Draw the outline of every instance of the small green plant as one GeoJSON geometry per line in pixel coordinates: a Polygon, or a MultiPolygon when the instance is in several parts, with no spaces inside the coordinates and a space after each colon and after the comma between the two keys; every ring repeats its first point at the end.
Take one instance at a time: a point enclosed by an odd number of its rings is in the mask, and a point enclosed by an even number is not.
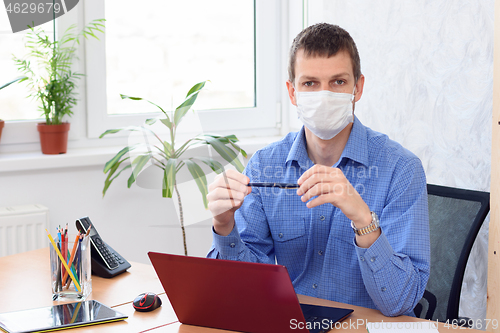
{"type": "MultiPolygon", "coordinates": [[[[127,146],[121,150],[110,160],[105,164],[104,173],[108,173],[104,184],[103,197],[111,183],[126,169],[132,168],[127,184],[129,189],[148,162],[163,170],[163,176],[161,180],[163,197],[171,198],[175,190],[178,199],[180,223],[183,237],[184,253],[188,255],[187,248],[181,197],[177,188],[176,175],[185,165],[194,179],[202,196],[205,208],[208,208],[208,202],[206,197],[208,192],[206,176],[199,164],[203,163],[219,174],[225,170],[220,162],[205,156],[185,158],[184,153],[189,149],[204,145],[210,145],[225,160],[233,165],[239,172],[243,171],[244,167],[237,157],[239,152],[246,158],[246,152],[237,145],[238,139],[233,135],[224,136],[205,134],[198,135],[178,145],[176,141],[176,132],[179,124],[195,102],[200,91],[204,87],[206,80],[193,86],[188,92],[184,101],[172,112],[167,112],[161,107],[150,101],[146,101],[158,107],[165,117],[152,118],[145,121],[145,126],[132,126],[108,130],[99,137],[123,131],[140,131],[146,134],[152,134],[157,140],[157,145],[152,145],[146,142],[127,146]],[[163,140],[148,127],[154,124],[158,120],[169,129],[170,141],[163,140]],[[141,150],[132,161],[129,152],[135,149],[141,150]]],[[[135,101],[144,100],[141,98],[121,95],[122,99],[130,99],[135,101]]]]}
{"type": "Polygon", "coordinates": [[[92,37],[98,39],[95,33],[99,32],[103,33],[104,19],[93,20],[80,33],[75,33],[76,25],[70,26],[58,41],[55,36],[55,20],[54,24],[54,35],[52,41],[43,29],[30,27],[30,31],[27,33],[25,45],[29,52],[22,60],[14,56],[14,60],[18,68],[25,76],[30,93],[28,96],[40,100],[40,110],[44,115],[47,125],[56,125],[61,123],[64,116],[73,114],[71,109],[77,102],[75,95],[76,82],[83,74],[72,72],[71,67],[72,63],[76,56],[77,47],[80,43],[80,37],[92,37]]]}

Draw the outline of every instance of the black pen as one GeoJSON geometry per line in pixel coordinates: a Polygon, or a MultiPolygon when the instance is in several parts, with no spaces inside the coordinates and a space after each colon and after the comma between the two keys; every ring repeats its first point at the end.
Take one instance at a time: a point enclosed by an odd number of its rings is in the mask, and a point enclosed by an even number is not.
{"type": "Polygon", "coordinates": [[[275,187],[283,189],[297,189],[301,186],[300,185],[292,183],[271,183],[255,182],[251,182],[247,184],[247,186],[256,187],[275,187]]]}

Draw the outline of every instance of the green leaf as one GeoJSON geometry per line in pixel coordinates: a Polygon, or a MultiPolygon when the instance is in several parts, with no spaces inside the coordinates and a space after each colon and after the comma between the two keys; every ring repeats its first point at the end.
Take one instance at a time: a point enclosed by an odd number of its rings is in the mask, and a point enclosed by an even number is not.
{"type": "Polygon", "coordinates": [[[99,136],[99,138],[103,138],[105,135],[119,133],[117,132],[124,131],[146,131],[150,132],[154,134],[149,128],[147,128],[140,126],[128,126],[123,128],[111,129],[106,131],[99,136]]]}
{"type": "Polygon", "coordinates": [[[229,135],[224,137],[226,138],[232,142],[237,142],[240,140],[234,135],[229,135]]]}
{"type": "Polygon", "coordinates": [[[140,173],[149,160],[150,160],[152,156],[148,151],[148,153],[137,156],[131,164],[136,166],[135,167],[128,180],[128,188],[130,188],[134,182],[135,182],[137,177],[140,173]]]}
{"type": "Polygon", "coordinates": [[[0,90],[18,81],[22,82],[23,81],[27,80],[29,78],[26,76],[22,76],[18,77],[7,83],[1,86],[0,85],[0,90]]]}
{"type": "Polygon", "coordinates": [[[190,89],[186,95],[186,97],[187,97],[195,92],[196,92],[202,89],[207,81],[203,81],[201,82],[196,84],[190,89]]]}
{"type": "Polygon", "coordinates": [[[194,85],[189,91],[185,99],[176,109],[174,115],[174,123],[177,127],[182,119],[190,109],[195,102],[200,91],[204,86],[206,82],[207,81],[204,81],[194,85]]]}
{"type": "Polygon", "coordinates": [[[123,99],[139,100],[143,100],[143,98],[137,97],[133,97],[126,95],[120,94],[120,97],[123,99]]]}
{"type": "Polygon", "coordinates": [[[164,169],[164,173],[162,191],[162,195],[163,197],[172,198],[174,188],[176,179],[176,167],[177,159],[173,158],[172,158],[168,160],[164,169]]]}
{"type": "Polygon", "coordinates": [[[172,129],[172,124],[169,117],[167,115],[167,118],[160,119],[160,121],[170,129],[172,129]]]}
{"type": "Polygon", "coordinates": [[[245,150],[244,150],[240,147],[231,141],[230,142],[230,143],[235,149],[241,153],[243,157],[247,158],[248,156],[245,150]]]}
{"type": "MultiPolygon", "coordinates": [[[[163,114],[165,115],[168,122],[169,123],[171,122],[168,113],[161,107],[153,102],[150,101],[139,97],[134,97],[126,95],[120,94],[121,98],[124,99],[129,99],[138,101],[140,100],[144,100],[160,109],[163,114]]],[[[171,124],[170,126],[162,120],[162,122],[170,128],[171,128],[171,124]]]]}
{"type": "Polygon", "coordinates": [[[165,141],[163,141],[164,152],[166,156],[170,156],[172,149],[172,148],[169,142],[165,141]]]}
{"type": "Polygon", "coordinates": [[[235,166],[238,171],[241,172],[244,170],[244,167],[237,157],[237,154],[230,148],[225,145],[219,141],[219,139],[207,136],[205,140],[219,153],[219,155],[234,166],[235,166]]]}
{"type": "Polygon", "coordinates": [[[116,154],[112,159],[107,162],[106,163],[104,169],[104,173],[106,173],[117,163],[118,163],[121,158],[130,151],[136,148],[140,144],[135,144],[137,145],[129,146],[125,147],[116,154]]]}
{"type": "Polygon", "coordinates": [[[200,138],[203,140],[207,138],[213,138],[224,144],[224,145],[229,144],[234,147],[237,152],[241,152],[241,153],[245,158],[247,157],[247,153],[240,147],[236,144],[234,143],[239,141],[235,135],[222,136],[218,135],[210,134],[204,134],[199,136],[196,138],[200,138]]]}
{"type": "Polygon", "coordinates": [[[194,162],[190,159],[186,159],[188,160],[184,160],[184,162],[187,166],[200,191],[201,192],[205,209],[208,209],[208,200],[206,197],[208,193],[207,181],[206,178],[205,174],[200,166],[199,166],[194,162]]]}
{"type": "Polygon", "coordinates": [[[153,125],[159,118],[160,117],[156,117],[154,118],[150,118],[146,119],[145,124],[149,125],[153,125]]]}
{"type": "Polygon", "coordinates": [[[218,174],[222,173],[224,170],[224,168],[222,164],[215,160],[211,158],[201,157],[194,157],[197,159],[201,161],[207,165],[215,172],[218,174]]]}
{"type": "Polygon", "coordinates": [[[122,162],[123,162],[129,159],[128,157],[113,165],[113,166],[110,170],[107,177],[105,181],[105,184],[103,190],[103,197],[104,197],[107,190],[111,184],[113,180],[117,178],[123,171],[129,168],[133,165],[129,164],[124,167],[112,178],[111,177],[118,168],[122,162]]]}

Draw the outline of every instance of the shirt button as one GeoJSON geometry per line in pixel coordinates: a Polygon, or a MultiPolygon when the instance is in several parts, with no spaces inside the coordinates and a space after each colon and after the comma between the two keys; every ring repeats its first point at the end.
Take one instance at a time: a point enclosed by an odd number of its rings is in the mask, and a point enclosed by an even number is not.
{"type": "Polygon", "coordinates": [[[279,233],[278,236],[280,238],[284,237],[283,236],[283,233],[279,233]]]}
{"type": "Polygon", "coordinates": [[[316,283],[312,285],[312,288],[315,289],[317,288],[317,284],[316,283]]]}
{"type": "Polygon", "coordinates": [[[374,257],[373,256],[370,260],[371,262],[375,262],[376,258],[374,257]]]}
{"type": "Polygon", "coordinates": [[[319,250],[318,252],[318,256],[319,254],[320,256],[323,255],[323,251],[319,250]]]}
{"type": "Polygon", "coordinates": [[[320,217],[320,221],[321,219],[322,221],[325,220],[325,216],[321,215],[320,217]]]}
{"type": "Polygon", "coordinates": [[[386,290],[386,287],[382,287],[381,290],[383,292],[387,291],[386,290]]]}
{"type": "Polygon", "coordinates": [[[359,257],[361,261],[364,261],[365,260],[363,256],[361,256],[359,257]]]}
{"type": "Polygon", "coordinates": [[[231,243],[230,246],[232,248],[236,247],[235,246],[235,243],[231,243]]]}

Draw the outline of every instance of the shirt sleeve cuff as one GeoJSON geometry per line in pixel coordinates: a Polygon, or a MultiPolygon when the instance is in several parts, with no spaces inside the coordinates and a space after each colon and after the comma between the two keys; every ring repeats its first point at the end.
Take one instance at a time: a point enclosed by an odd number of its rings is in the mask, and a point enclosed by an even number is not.
{"type": "Polygon", "coordinates": [[[212,226],[213,240],[213,247],[217,250],[219,254],[216,258],[222,259],[226,259],[233,260],[237,259],[239,254],[243,251],[244,245],[241,239],[238,231],[236,225],[228,236],[222,236],[216,233],[212,226]]]}
{"type": "Polygon", "coordinates": [[[356,245],[355,238],[353,241],[356,249],[356,253],[361,264],[367,266],[371,271],[375,272],[381,269],[388,264],[393,254],[393,250],[384,233],[382,231],[380,235],[377,239],[369,248],[361,248],[356,245]]]}

